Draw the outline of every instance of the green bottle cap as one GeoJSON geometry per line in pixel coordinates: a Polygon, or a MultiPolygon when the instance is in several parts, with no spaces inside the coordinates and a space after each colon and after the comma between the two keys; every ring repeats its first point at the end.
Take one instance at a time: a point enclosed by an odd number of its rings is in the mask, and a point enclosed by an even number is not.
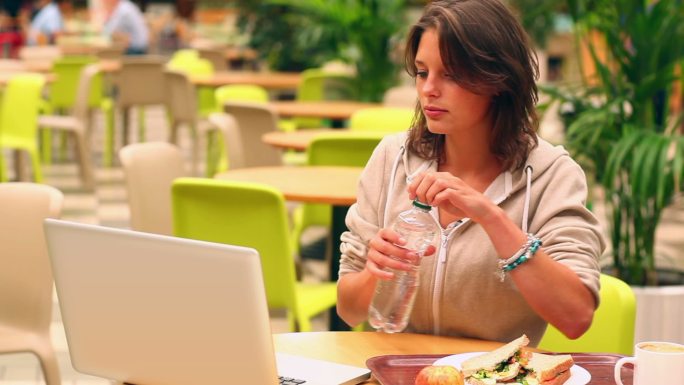
{"type": "Polygon", "coordinates": [[[413,202],[413,206],[414,206],[421,209],[429,211],[431,210],[431,206],[427,204],[421,202],[417,199],[414,199],[413,202]]]}

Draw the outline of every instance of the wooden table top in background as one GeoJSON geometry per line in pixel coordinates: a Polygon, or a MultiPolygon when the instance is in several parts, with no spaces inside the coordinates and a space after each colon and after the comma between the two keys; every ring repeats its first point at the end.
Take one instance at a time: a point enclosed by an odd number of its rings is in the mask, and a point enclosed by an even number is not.
{"type": "Polygon", "coordinates": [[[192,78],[192,82],[196,85],[210,87],[218,87],[223,85],[236,84],[249,84],[256,85],[273,90],[282,90],[284,89],[293,90],[297,88],[301,80],[301,76],[299,73],[283,72],[261,72],[239,71],[219,71],[210,76],[200,76],[192,78]]]}
{"type": "Polygon", "coordinates": [[[356,202],[357,183],[364,168],[358,167],[320,166],[274,166],[270,167],[254,167],[230,170],[216,175],[215,178],[261,183],[273,186],[282,192],[286,200],[313,203],[325,203],[335,205],[348,206],[356,202]]]}
{"type": "Polygon", "coordinates": [[[305,117],[318,118],[341,119],[349,119],[354,112],[362,109],[376,107],[381,107],[382,105],[378,103],[371,103],[352,101],[275,101],[268,103],[280,117],[305,117]]]}
{"type": "Polygon", "coordinates": [[[350,131],[346,129],[342,129],[322,128],[320,129],[301,129],[289,132],[281,131],[275,131],[264,134],[262,137],[263,142],[277,148],[286,149],[290,149],[300,151],[305,151],[316,136],[328,134],[347,133],[350,131]]]}

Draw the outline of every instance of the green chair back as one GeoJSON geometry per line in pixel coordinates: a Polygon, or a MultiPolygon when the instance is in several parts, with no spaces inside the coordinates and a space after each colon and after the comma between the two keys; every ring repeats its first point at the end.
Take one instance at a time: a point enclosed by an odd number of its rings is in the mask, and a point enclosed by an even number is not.
{"type": "Polygon", "coordinates": [[[409,130],[416,110],[412,108],[390,107],[376,107],[359,110],[351,116],[349,126],[350,130],[361,131],[397,132],[409,130]]]}
{"type": "Polygon", "coordinates": [[[600,305],[595,313],[592,324],[586,333],[576,340],[570,340],[554,327],[549,325],[538,347],[542,349],[558,352],[587,352],[610,353],[629,355],[633,354],[636,309],[634,293],[626,283],[612,276],[601,274],[600,305]]]}
{"type": "Polygon", "coordinates": [[[224,103],[229,101],[248,102],[260,102],[267,103],[269,100],[269,96],[267,90],[260,86],[245,84],[237,84],[233,85],[226,85],[218,87],[214,92],[216,104],[221,110],[224,103]]]}
{"type": "MultiPolygon", "coordinates": [[[[383,136],[383,133],[371,132],[373,133],[356,133],[349,135],[351,133],[335,133],[318,135],[310,144],[307,151],[308,164],[322,166],[343,166],[364,167],[383,136]]],[[[322,226],[330,228],[332,221],[332,209],[330,205],[306,203],[297,207],[293,214],[293,225],[292,236],[295,243],[295,251],[300,252],[299,242],[305,229],[311,226],[322,226]]]]}
{"type": "Polygon", "coordinates": [[[310,144],[307,151],[308,164],[322,166],[326,165],[364,167],[375,149],[385,134],[381,132],[372,132],[366,133],[361,132],[357,133],[329,133],[318,135],[310,144]]]}
{"type": "MultiPolygon", "coordinates": [[[[37,143],[37,119],[42,100],[41,93],[45,83],[44,76],[37,74],[18,74],[10,79],[5,89],[0,108],[0,149],[7,148],[28,151],[32,164],[35,182],[42,182],[42,176],[37,143]]],[[[2,157],[0,153],[0,181],[7,181],[7,175],[2,161],[2,157]]]]}
{"type": "MultiPolygon", "coordinates": [[[[350,76],[346,74],[332,72],[328,72],[318,68],[302,70],[300,84],[297,90],[296,99],[301,101],[340,100],[351,100],[355,99],[353,90],[351,89],[350,76]]],[[[294,123],[297,128],[315,128],[324,126],[326,124],[323,120],[314,118],[294,118],[294,123]]]]}
{"type": "Polygon", "coordinates": [[[295,263],[291,252],[288,217],[283,196],[279,191],[269,186],[245,182],[198,178],[181,178],[175,180],[172,189],[174,232],[176,236],[207,241],[251,247],[259,251],[269,307],[274,308],[287,308],[292,327],[299,326],[300,330],[310,330],[309,317],[335,305],[336,299],[335,283],[312,285],[299,284],[296,280],[295,263]]]}
{"type": "MultiPolygon", "coordinates": [[[[49,103],[53,110],[66,109],[72,108],[75,102],[76,92],[83,68],[89,64],[95,63],[98,59],[93,56],[68,56],[56,60],[53,65],[53,71],[56,76],[56,80],[49,85],[49,103]]],[[[103,88],[101,76],[97,75],[91,82],[91,90],[88,105],[91,107],[99,107],[103,96],[103,88]]]]}

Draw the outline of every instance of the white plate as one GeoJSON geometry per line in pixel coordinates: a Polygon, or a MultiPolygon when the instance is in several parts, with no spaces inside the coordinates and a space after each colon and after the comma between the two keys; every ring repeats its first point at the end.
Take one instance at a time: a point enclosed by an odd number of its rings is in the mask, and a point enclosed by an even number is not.
{"type": "MultiPolygon", "coordinates": [[[[470,353],[466,353],[447,356],[437,360],[431,365],[448,365],[453,366],[460,370],[461,368],[461,363],[468,359],[486,353],[484,352],[472,352],[470,353]]],[[[571,376],[563,385],[586,385],[591,379],[591,374],[585,369],[575,364],[570,368],[571,376]]]]}

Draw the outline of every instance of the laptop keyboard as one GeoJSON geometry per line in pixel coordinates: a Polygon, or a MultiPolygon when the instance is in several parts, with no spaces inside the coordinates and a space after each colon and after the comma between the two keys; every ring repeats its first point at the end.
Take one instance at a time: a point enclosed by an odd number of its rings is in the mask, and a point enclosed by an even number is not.
{"type": "Polygon", "coordinates": [[[282,385],[298,385],[303,384],[307,381],[288,377],[280,376],[279,377],[279,384],[282,385]]]}

